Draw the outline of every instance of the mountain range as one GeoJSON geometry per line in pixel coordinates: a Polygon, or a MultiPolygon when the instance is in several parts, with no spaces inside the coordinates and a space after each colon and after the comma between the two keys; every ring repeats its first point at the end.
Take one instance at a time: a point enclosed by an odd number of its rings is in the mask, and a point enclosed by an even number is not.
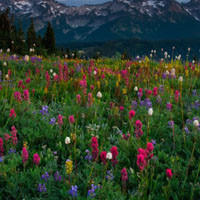
{"type": "Polygon", "coordinates": [[[79,7],[67,6],[54,0],[0,0],[0,11],[10,8],[11,13],[13,13],[16,19],[22,19],[24,30],[30,25],[30,18],[34,19],[36,31],[41,34],[43,34],[49,21],[51,22],[55,32],[57,43],[78,42],[89,42],[104,41],[120,39],[138,38],[148,40],[182,39],[183,38],[195,38],[199,37],[200,27],[200,0],[191,0],[190,2],[182,4],[174,0],[115,0],[101,4],[95,5],[84,5],[79,7]]]}

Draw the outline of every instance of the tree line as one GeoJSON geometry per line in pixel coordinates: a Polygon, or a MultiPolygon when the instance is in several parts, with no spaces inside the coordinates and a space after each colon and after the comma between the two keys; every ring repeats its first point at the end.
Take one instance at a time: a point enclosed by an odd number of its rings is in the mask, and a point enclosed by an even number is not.
{"type": "Polygon", "coordinates": [[[0,49],[6,50],[8,49],[13,53],[19,54],[20,55],[24,55],[28,53],[33,52],[38,55],[44,55],[55,54],[57,50],[56,47],[56,41],[54,31],[52,27],[50,22],[49,21],[44,35],[42,38],[41,36],[36,34],[35,27],[33,19],[31,19],[30,24],[25,34],[24,30],[23,32],[22,22],[19,20],[16,26],[14,16],[10,13],[9,9],[8,9],[1,13],[0,14],[0,49]]]}

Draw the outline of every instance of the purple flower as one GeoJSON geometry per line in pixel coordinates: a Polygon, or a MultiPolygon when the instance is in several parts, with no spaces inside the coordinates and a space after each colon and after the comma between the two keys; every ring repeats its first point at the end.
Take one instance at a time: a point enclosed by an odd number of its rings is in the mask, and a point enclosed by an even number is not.
{"type": "Polygon", "coordinates": [[[41,192],[46,192],[46,185],[44,184],[38,184],[38,191],[41,192]]]}
{"type": "Polygon", "coordinates": [[[168,126],[171,128],[174,128],[174,120],[173,122],[172,120],[168,122],[168,126]]]}
{"type": "Polygon", "coordinates": [[[0,163],[3,162],[3,157],[0,157],[0,163]]]}
{"type": "Polygon", "coordinates": [[[106,179],[112,181],[114,178],[114,176],[111,170],[108,170],[107,172],[106,179]]]}
{"type": "Polygon", "coordinates": [[[40,110],[40,112],[43,116],[44,115],[48,114],[48,106],[46,105],[44,106],[42,106],[42,110],[40,110]]]}
{"type": "Polygon", "coordinates": [[[186,122],[186,124],[192,124],[193,121],[189,119],[187,119],[186,122]]]}
{"type": "Polygon", "coordinates": [[[16,150],[11,148],[10,149],[8,152],[9,154],[16,153],[16,150]]]}
{"type": "Polygon", "coordinates": [[[151,142],[154,146],[156,144],[156,140],[153,140],[152,138],[151,142]]]}
{"type": "Polygon", "coordinates": [[[57,182],[62,180],[62,176],[58,173],[60,172],[58,170],[54,175],[54,180],[57,181],[57,182]]]}
{"type": "Polygon", "coordinates": [[[171,111],[172,107],[172,104],[168,102],[167,101],[166,108],[171,111]]]}
{"type": "Polygon", "coordinates": [[[192,95],[195,96],[197,95],[197,90],[195,88],[192,92],[192,95]]]}
{"type": "Polygon", "coordinates": [[[167,78],[167,74],[165,73],[163,73],[162,76],[163,79],[166,79],[167,78]]]}
{"type": "Polygon", "coordinates": [[[92,155],[91,155],[89,150],[84,151],[88,154],[85,156],[85,159],[89,161],[92,159],[92,155]]]}
{"type": "Polygon", "coordinates": [[[47,182],[50,177],[48,173],[49,172],[44,172],[46,173],[42,175],[41,179],[45,180],[47,182]]]}
{"type": "Polygon", "coordinates": [[[56,122],[56,118],[51,118],[50,122],[49,123],[49,124],[54,125],[56,122]]]}
{"type": "Polygon", "coordinates": [[[93,184],[92,183],[91,188],[92,189],[88,190],[88,197],[91,197],[92,198],[96,196],[95,190],[98,189],[98,186],[96,186],[93,184]]]}
{"type": "Polygon", "coordinates": [[[68,191],[69,194],[73,197],[77,197],[78,195],[77,190],[78,192],[78,186],[74,185],[76,186],[71,186],[71,190],[68,191]]]}
{"type": "Polygon", "coordinates": [[[185,128],[184,126],[184,130],[188,135],[190,132],[187,126],[185,128]]]}
{"type": "Polygon", "coordinates": [[[131,110],[135,110],[137,107],[137,101],[132,101],[131,106],[131,110]]]}

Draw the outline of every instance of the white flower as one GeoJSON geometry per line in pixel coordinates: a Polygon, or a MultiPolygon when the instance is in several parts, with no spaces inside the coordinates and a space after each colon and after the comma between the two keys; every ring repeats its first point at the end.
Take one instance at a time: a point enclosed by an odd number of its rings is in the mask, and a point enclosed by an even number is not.
{"type": "Polygon", "coordinates": [[[168,53],[166,52],[164,52],[164,56],[167,57],[168,53]]]}
{"type": "Polygon", "coordinates": [[[55,77],[57,75],[54,71],[53,76],[55,77]]]}
{"type": "Polygon", "coordinates": [[[139,55],[135,58],[138,59],[140,58],[139,55]]]}
{"type": "Polygon", "coordinates": [[[68,58],[68,55],[66,53],[65,58],[68,58]]]}
{"type": "Polygon", "coordinates": [[[66,137],[65,140],[65,144],[70,144],[70,137],[66,137]]]}
{"type": "Polygon", "coordinates": [[[136,86],[134,89],[134,91],[138,91],[138,87],[136,86]]]}
{"type": "Polygon", "coordinates": [[[97,74],[96,70],[92,73],[95,75],[97,74]]]}
{"type": "Polygon", "coordinates": [[[106,155],[106,159],[107,159],[111,160],[112,158],[112,153],[110,152],[109,151],[106,155]]]}
{"type": "Polygon", "coordinates": [[[166,74],[169,75],[169,71],[167,69],[166,74]]]}
{"type": "Polygon", "coordinates": [[[154,50],[154,54],[156,54],[156,50],[154,50]]]}
{"type": "Polygon", "coordinates": [[[167,69],[168,67],[166,64],[165,68],[167,69]]]}
{"type": "Polygon", "coordinates": [[[0,49],[0,53],[4,52],[2,51],[4,50],[0,49]]]}
{"type": "Polygon", "coordinates": [[[3,65],[3,66],[7,66],[7,64],[4,60],[3,65]]]}
{"type": "Polygon", "coordinates": [[[168,58],[170,58],[170,55],[168,55],[168,58]]]}
{"type": "Polygon", "coordinates": [[[152,58],[152,54],[150,54],[150,58],[152,58]]]}
{"type": "Polygon", "coordinates": [[[9,47],[7,50],[8,54],[10,51],[9,47]]]}
{"type": "Polygon", "coordinates": [[[200,126],[199,125],[199,121],[198,120],[194,120],[193,125],[196,127],[200,126]]]}
{"type": "Polygon", "coordinates": [[[29,56],[27,55],[25,55],[24,59],[27,63],[29,60],[29,56]]]}
{"type": "Polygon", "coordinates": [[[29,51],[32,52],[33,52],[33,49],[31,47],[29,51]]]}
{"type": "Polygon", "coordinates": [[[193,60],[192,62],[194,65],[195,61],[195,60],[193,60]]]}
{"type": "Polygon", "coordinates": [[[50,73],[53,73],[53,69],[50,69],[50,73]]]}
{"type": "Polygon", "coordinates": [[[189,53],[191,49],[192,48],[188,48],[189,53]]]}
{"type": "Polygon", "coordinates": [[[183,77],[181,75],[179,78],[179,82],[183,82],[183,77]]]}
{"type": "Polygon", "coordinates": [[[99,91],[97,94],[97,96],[98,98],[102,98],[102,93],[99,91]]]}
{"type": "Polygon", "coordinates": [[[149,108],[148,113],[149,116],[152,116],[153,114],[153,109],[151,108],[149,108]]]}
{"type": "Polygon", "coordinates": [[[6,79],[9,79],[9,75],[7,74],[5,75],[6,79]]]}
{"type": "Polygon", "coordinates": [[[175,69],[173,68],[172,67],[171,72],[172,76],[176,75],[175,74],[175,69]]]}

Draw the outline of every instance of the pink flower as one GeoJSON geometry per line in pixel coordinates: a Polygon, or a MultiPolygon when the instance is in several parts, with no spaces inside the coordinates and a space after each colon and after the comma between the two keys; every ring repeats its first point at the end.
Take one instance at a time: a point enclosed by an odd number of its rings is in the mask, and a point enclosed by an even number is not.
{"type": "Polygon", "coordinates": [[[76,95],[77,102],[78,104],[81,103],[81,95],[79,94],[76,95]]]}
{"type": "Polygon", "coordinates": [[[131,120],[135,115],[135,111],[134,110],[130,110],[129,113],[129,119],[131,120]]]}
{"type": "Polygon", "coordinates": [[[29,90],[24,90],[24,100],[29,101],[29,90]]]}
{"type": "Polygon", "coordinates": [[[101,160],[104,164],[105,166],[106,162],[106,158],[107,152],[106,151],[102,151],[100,155],[101,160]]]}
{"type": "Polygon", "coordinates": [[[3,140],[4,139],[0,138],[0,156],[3,156],[4,150],[4,145],[3,147],[4,142],[3,144],[3,140]]]}
{"type": "Polygon", "coordinates": [[[75,120],[73,115],[72,115],[70,116],[69,117],[69,122],[71,123],[75,123],[75,120]]]}
{"type": "Polygon", "coordinates": [[[98,157],[99,150],[98,147],[98,141],[96,137],[92,137],[91,143],[92,149],[92,156],[94,161],[96,161],[96,160],[98,157]]]}
{"type": "Polygon", "coordinates": [[[170,180],[172,178],[173,174],[171,169],[166,169],[166,175],[170,180]]]}
{"type": "Polygon", "coordinates": [[[154,87],[153,91],[153,95],[156,96],[158,95],[158,88],[156,87],[154,87]]]}
{"type": "Polygon", "coordinates": [[[119,109],[121,110],[119,111],[121,111],[125,110],[124,109],[123,105],[122,107],[121,105],[119,109]]]}
{"type": "Polygon", "coordinates": [[[21,94],[21,93],[17,91],[15,92],[14,93],[14,97],[16,101],[21,102],[22,101],[21,94]]]}
{"type": "Polygon", "coordinates": [[[117,157],[119,153],[118,154],[118,150],[116,146],[113,146],[110,150],[110,151],[112,154],[112,160],[111,161],[114,167],[118,162],[117,157]]]}
{"type": "Polygon", "coordinates": [[[25,163],[27,162],[29,155],[27,150],[26,147],[23,147],[22,152],[22,162],[25,163]]]}
{"type": "Polygon", "coordinates": [[[20,88],[22,86],[23,82],[21,79],[18,83],[18,88],[20,88]]]}
{"type": "Polygon", "coordinates": [[[11,118],[15,118],[16,116],[15,110],[12,108],[10,111],[9,117],[11,118]]]}
{"type": "Polygon", "coordinates": [[[59,114],[58,117],[58,123],[59,125],[63,125],[63,116],[59,114]]]}
{"type": "Polygon", "coordinates": [[[128,174],[126,168],[123,168],[121,171],[121,177],[123,182],[126,182],[128,179],[128,174]]]}
{"type": "Polygon", "coordinates": [[[38,166],[40,162],[40,158],[38,154],[36,152],[33,157],[33,162],[38,166]]]}
{"type": "Polygon", "coordinates": [[[12,137],[8,134],[6,132],[4,135],[4,140],[7,141],[12,137]]]}

